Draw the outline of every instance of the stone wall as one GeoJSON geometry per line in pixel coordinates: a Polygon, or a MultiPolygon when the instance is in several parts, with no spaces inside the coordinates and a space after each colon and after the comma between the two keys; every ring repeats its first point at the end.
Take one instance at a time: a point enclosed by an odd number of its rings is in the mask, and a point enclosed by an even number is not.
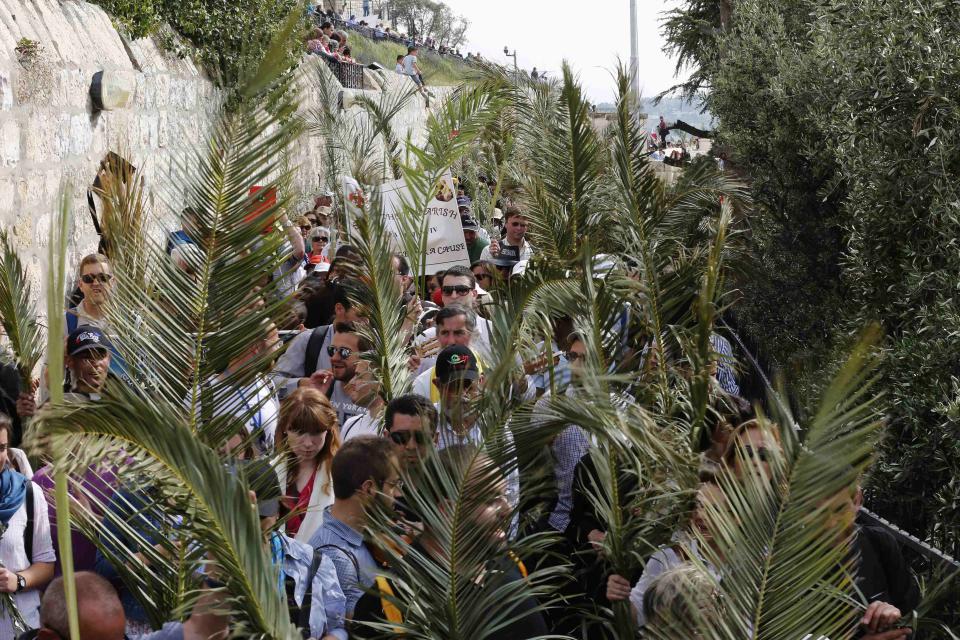
{"type": "MultiPolygon", "coordinates": [[[[61,185],[70,184],[72,224],[68,265],[76,264],[81,256],[96,249],[97,239],[87,208],[87,191],[105,154],[112,151],[131,161],[145,178],[147,188],[155,193],[164,188],[171,164],[189,159],[189,151],[203,144],[221,103],[220,93],[204,72],[189,60],[180,60],[163,52],[151,38],[126,42],[100,7],[76,0],[0,0],[0,227],[12,231],[32,280],[42,289],[41,276],[46,259],[47,236],[61,185]],[[89,93],[94,74],[101,70],[127,80],[134,89],[126,108],[94,112],[89,93]],[[41,48],[37,54],[21,55],[15,50],[22,37],[37,42],[41,48]]],[[[306,134],[297,144],[291,161],[295,171],[295,187],[304,204],[311,199],[324,179],[322,140],[306,134]]],[[[403,138],[409,129],[414,140],[422,140],[427,113],[422,99],[414,99],[394,123],[403,138]]],[[[404,91],[409,79],[385,73],[385,91],[404,91]]],[[[300,108],[304,114],[317,106],[317,93],[305,85],[300,108]]],[[[302,68],[305,79],[316,73],[316,60],[308,60],[302,68]]],[[[352,117],[364,118],[358,107],[351,107],[352,117]]],[[[157,206],[174,198],[153,198],[157,206]]]]}

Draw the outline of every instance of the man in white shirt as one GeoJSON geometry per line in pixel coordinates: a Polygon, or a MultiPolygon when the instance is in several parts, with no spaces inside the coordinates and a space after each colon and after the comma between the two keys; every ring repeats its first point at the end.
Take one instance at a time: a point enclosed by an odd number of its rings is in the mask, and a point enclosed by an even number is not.
{"type": "Polygon", "coordinates": [[[481,253],[480,260],[494,261],[498,258],[508,258],[515,264],[520,261],[527,260],[533,257],[534,250],[525,237],[528,227],[528,221],[521,208],[512,203],[506,206],[504,212],[506,234],[502,241],[494,236],[490,240],[490,245],[481,253]]]}
{"type": "MultiPolygon", "coordinates": [[[[477,287],[476,277],[469,268],[458,265],[446,270],[441,283],[441,289],[443,306],[459,305],[476,310],[479,291],[477,287]]],[[[490,345],[490,338],[492,331],[492,327],[489,321],[481,317],[477,317],[475,329],[472,333],[472,344],[489,365],[491,356],[490,345]]],[[[430,328],[423,332],[416,341],[417,345],[431,341],[437,337],[436,328],[430,328]]],[[[424,371],[425,365],[421,365],[420,371],[424,371]]]]}
{"type": "MultiPolygon", "coordinates": [[[[443,308],[437,313],[435,333],[437,341],[441,350],[452,345],[458,345],[470,348],[472,339],[477,327],[477,317],[473,310],[458,304],[452,304],[443,308]]],[[[422,363],[422,371],[414,381],[412,389],[413,393],[428,398],[434,403],[440,402],[440,393],[434,382],[436,375],[436,367],[428,365],[424,368],[422,363]]]]}

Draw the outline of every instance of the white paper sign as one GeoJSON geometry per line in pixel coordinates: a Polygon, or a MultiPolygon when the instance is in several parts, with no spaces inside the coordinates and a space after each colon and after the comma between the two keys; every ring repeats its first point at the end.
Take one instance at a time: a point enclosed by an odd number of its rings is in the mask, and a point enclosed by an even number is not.
{"type": "MultiPolygon", "coordinates": [[[[456,191],[450,173],[443,176],[439,182],[435,196],[428,204],[424,214],[427,218],[428,229],[425,253],[425,273],[413,275],[431,275],[456,265],[471,266],[456,201],[456,191]]],[[[412,200],[409,188],[404,179],[383,183],[379,188],[383,205],[384,225],[387,232],[391,235],[393,248],[396,252],[406,255],[398,240],[397,214],[402,211],[404,199],[408,202],[412,200]]],[[[359,206],[367,200],[354,178],[345,177],[343,181],[344,197],[351,218],[359,214],[359,206]]]]}

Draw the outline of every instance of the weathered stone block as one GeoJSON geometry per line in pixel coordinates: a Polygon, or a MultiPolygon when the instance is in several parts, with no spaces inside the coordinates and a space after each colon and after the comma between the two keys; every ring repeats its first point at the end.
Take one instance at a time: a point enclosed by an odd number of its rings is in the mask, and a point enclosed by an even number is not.
{"type": "Polygon", "coordinates": [[[16,120],[12,118],[7,118],[0,126],[0,166],[7,167],[14,167],[20,162],[21,154],[21,150],[20,129],[16,120]]]}
{"type": "Polygon", "coordinates": [[[9,75],[5,73],[0,73],[0,111],[9,111],[13,106],[13,90],[11,81],[9,75]]]}
{"type": "Polygon", "coordinates": [[[83,155],[89,150],[92,142],[92,132],[89,117],[85,114],[75,114],[69,118],[69,123],[70,153],[77,155],[83,155]]]}

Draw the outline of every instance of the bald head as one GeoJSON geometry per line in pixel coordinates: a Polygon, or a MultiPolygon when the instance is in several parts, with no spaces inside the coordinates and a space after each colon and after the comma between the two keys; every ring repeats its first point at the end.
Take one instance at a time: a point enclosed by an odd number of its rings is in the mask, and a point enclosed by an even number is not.
{"type": "MultiPolygon", "coordinates": [[[[123,609],[116,591],[106,579],[92,572],[77,572],[75,576],[78,604],[78,609],[81,640],[123,640],[126,621],[123,609]]],[[[61,638],[69,638],[69,627],[63,577],[58,577],[47,587],[41,604],[40,613],[41,628],[38,638],[47,638],[52,637],[43,630],[53,631],[61,638]]]]}

